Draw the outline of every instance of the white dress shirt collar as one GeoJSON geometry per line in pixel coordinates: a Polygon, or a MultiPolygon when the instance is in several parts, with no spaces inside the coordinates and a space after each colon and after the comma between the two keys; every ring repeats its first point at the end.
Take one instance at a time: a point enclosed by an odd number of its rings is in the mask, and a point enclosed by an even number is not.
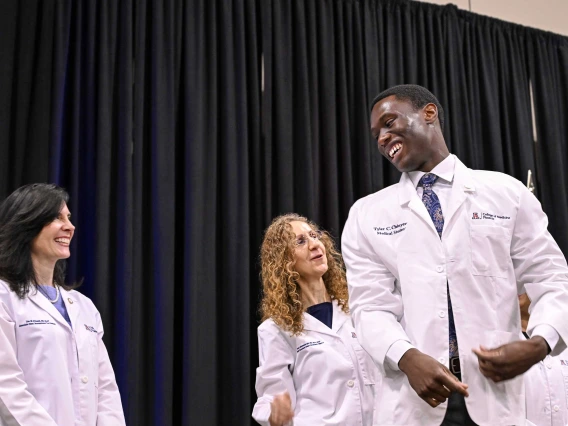
{"type": "MultiPolygon", "coordinates": [[[[456,160],[455,156],[453,154],[449,154],[444,160],[434,167],[430,173],[437,175],[441,179],[451,184],[453,180],[456,160]]],[[[407,172],[415,188],[417,187],[420,180],[422,176],[427,173],[420,171],[414,171],[410,172],[407,172]]]]}

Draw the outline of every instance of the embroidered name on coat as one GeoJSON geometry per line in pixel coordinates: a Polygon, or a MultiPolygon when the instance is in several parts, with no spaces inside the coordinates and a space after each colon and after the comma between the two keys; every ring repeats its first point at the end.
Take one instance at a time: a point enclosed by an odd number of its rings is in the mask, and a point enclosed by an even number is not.
{"type": "Polygon", "coordinates": [[[55,323],[50,320],[44,319],[40,320],[26,320],[26,323],[24,324],[19,324],[19,327],[21,327],[33,325],[56,325],[55,323]]]}
{"type": "Polygon", "coordinates": [[[407,222],[403,223],[395,224],[384,227],[375,227],[373,228],[377,234],[378,235],[394,235],[399,233],[405,230],[406,228],[407,222]]]}
{"type": "Polygon", "coordinates": [[[302,346],[297,347],[297,353],[309,347],[323,344],[325,342],[321,341],[313,341],[315,342],[310,342],[300,345],[302,346]]]}

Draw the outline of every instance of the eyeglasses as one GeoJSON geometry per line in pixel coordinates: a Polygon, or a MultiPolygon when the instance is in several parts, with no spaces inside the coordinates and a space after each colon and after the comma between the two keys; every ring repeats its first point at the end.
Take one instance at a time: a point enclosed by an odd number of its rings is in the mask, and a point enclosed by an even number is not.
{"type": "Polygon", "coordinates": [[[313,230],[307,233],[307,238],[305,235],[301,235],[296,239],[295,244],[298,247],[302,247],[306,245],[308,241],[308,237],[309,238],[314,241],[320,241],[323,236],[323,232],[319,230],[313,230]]]}

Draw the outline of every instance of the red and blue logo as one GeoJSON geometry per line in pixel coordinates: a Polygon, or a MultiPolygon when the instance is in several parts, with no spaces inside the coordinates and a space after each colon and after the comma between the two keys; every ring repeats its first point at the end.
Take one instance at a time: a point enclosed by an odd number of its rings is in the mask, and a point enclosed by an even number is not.
{"type": "Polygon", "coordinates": [[[94,327],[86,325],[85,323],[84,325],[85,327],[87,331],[88,331],[92,332],[97,333],[97,330],[94,329],[94,327]]]}

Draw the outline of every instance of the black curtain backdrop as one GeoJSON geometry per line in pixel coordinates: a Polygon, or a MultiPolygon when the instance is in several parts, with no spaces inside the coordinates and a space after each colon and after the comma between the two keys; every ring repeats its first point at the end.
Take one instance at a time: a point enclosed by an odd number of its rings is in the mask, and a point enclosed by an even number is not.
{"type": "Polygon", "coordinates": [[[528,169],[536,173],[537,193],[550,219],[550,229],[564,252],[568,253],[568,124],[568,38],[461,11],[456,8],[401,0],[235,0],[219,2],[204,0],[102,0],[87,2],[12,0],[1,3],[0,23],[0,198],[27,182],[53,181],[69,189],[76,231],[69,267],[69,280],[85,279],[81,291],[93,299],[101,313],[106,331],[105,337],[121,391],[128,425],[254,425],[249,415],[255,401],[254,376],[258,361],[256,335],[259,296],[258,253],[263,231],[274,216],[291,210],[309,216],[339,238],[350,207],[356,199],[396,182],[400,176],[379,154],[369,134],[369,103],[378,92],[399,83],[419,83],[433,90],[446,110],[445,135],[451,150],[470,167],[502,171],[525,181],[528,169]],[[532,139],[531,90],[534,101],[537,143],[532,139]]]}
{"type": "Polygon", "coordinates": [[[534,100],[537,137],[536,149],[538,194],[544,209],[549,217],[549,231],[557,240],[565,255],[568,255],[568,110],[568,40],[552,34],[532,31],[527,34],[526,41],[534,100]]]}

